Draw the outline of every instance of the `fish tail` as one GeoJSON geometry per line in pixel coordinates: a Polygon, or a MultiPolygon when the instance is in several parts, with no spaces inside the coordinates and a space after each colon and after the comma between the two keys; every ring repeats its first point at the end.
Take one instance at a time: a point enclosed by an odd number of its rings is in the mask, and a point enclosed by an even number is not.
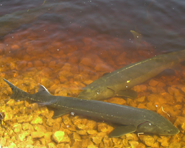
{"type": "Polygon", "coordinates": [[[29,97],[29,94],[22,90],[17,87],[11,83],[7,80],[3,78],[4,81],[9,85],[12,90],[13,94],[12,92],[11,98],[17,100],[26,100],[27,97],[29,97]]]}

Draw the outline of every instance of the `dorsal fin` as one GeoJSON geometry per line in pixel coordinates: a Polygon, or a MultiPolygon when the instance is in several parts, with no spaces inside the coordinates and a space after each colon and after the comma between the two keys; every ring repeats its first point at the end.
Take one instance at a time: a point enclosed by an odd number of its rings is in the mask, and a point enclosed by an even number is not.
{"type": "Polygon", "coordinates": [[[42,93],[46,94],[51,95],[47,89],[42,85],[40,85],[38,91],[38,93],[42,93]]]}

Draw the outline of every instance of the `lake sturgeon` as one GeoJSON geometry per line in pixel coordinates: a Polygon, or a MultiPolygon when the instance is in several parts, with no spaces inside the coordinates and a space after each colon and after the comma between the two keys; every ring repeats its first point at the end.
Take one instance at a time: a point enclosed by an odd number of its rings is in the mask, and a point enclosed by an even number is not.
{"type": "Polygon", "coordinates": [[[173,135],[179,133],[179,130],[169,121],[165,118],[158,114],[154,112],[149,110],[136,108],[127,106],[114,104],[100,101],[92,100],[87,100],[70,97],[56,96],[51,95],[47,89],[44,86],[40,85],[38,92],[34,94],[29,94],[18,88],[5,79],[4,80],[11,88],[13,92],[11,98],[18,100],[25,100],[42,104],[52,108],[54,112],[53,118],[56,118],[68,113],[72,113],[77,114],[88,116],[93,118],[118,124],[118,126],[110,133],[110,137],[118,137],[128,133],[136,132],[143,133],[148,133],[162,135],[173,135]]]}
{"type": "Polygon", "coordinates": [[[83,99],[94,100],[102,100],[107,99],[111,97],[118,96],[134,98],[137,97],[137,93],[129,89],[134,86],[144,82],[149,79],[152,78],[163,71],[164,70],[168,68],[170,68],[176,64],[181,62],[185,60],[185,50],[181,50],[179,51],[173,52],[156,56],[136,63],[130,64],[120,69],[116,70],[109,74],[107,74],[98,79],[94,81],[90,84],[85,87],[79,94],[77,98],[83,99]]]}

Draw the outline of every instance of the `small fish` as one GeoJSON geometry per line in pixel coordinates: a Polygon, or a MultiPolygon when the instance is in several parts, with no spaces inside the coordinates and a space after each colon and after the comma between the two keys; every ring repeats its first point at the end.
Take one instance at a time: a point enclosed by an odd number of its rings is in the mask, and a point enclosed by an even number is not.
{"type": "Polygon", "coordinates": [[[92,100],[87,100],[70,97],[56,96],[51,95],[47,89],[44,86],[40,85],[38,92],[34,94],[29,94],[18,88],[5,79],[4,80],[11,88],[13,92],[10,98],[17,100],[22,100],[33,101],[37,103],[43,104],[47,106],[53,108],[54,112],[53,118],[56,118],[68,113],[70,113],[73,115],[78,114],[87,116],[91,117],[105,121],[109,121],[115,123],[119,125],[110,133],[109,137],[119,137],[125,134],[135,132],[141,133],[146,133],[162,135],[173,135],[179,133],[179,130],[169,121],[165,118],[158,114],[154,112],[149,110],[136,108],[127,106],[114,104],[100,101],[92,100]]]}
{"type": "Polygon", "coordinates": [[[98,79],[94,81],[90,84],[85,87],[82,92],[81,91],[77,97],[77,98],[81,99],[96,100],[102,100],[107,99],[111,97],[117,96],[124,97],[136,98],[137,97],[137,93],[129,88],[144,82],[149,79],[154,77],[160,73],[164,70],[168,68],[170,68],[176,64],[181,62],[185,60],[185,50],[181,50],[179,51],[173,52],[156,56],[136,63],[130,64],[124,67],[114,71],[111,73],[105,75],[98,79]]]}

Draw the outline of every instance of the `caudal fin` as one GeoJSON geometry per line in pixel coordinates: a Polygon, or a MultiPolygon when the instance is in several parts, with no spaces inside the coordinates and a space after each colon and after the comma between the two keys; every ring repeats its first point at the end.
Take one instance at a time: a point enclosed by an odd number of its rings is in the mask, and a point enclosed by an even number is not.
{"type": "Polygon", "coordinates": [[[17,100],[26,100],[26,98],[27,98],[29,94],[20,89],[11,83],[7,80],[3,78],[4,81],[9,85],[12,90],[13,94],[12,92],[11,98],[17,100]]]}

